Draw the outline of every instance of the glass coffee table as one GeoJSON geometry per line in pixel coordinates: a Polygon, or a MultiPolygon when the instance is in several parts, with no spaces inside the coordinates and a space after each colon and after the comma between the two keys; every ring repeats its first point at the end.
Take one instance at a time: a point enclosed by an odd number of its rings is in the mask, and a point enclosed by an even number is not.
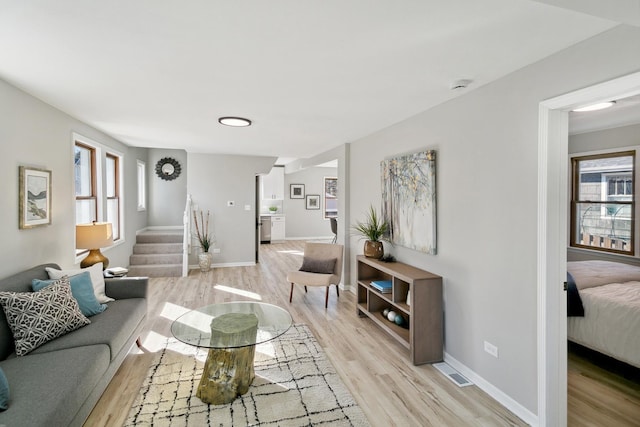
{"type": "Polygon", "coordinates": [[[202,376],[196,394],[203,402],[216,405],[230,403],[238,396],[246,393],[254,378],[254,358],[256,345],[275,339],[286,332],[292,326],[292,318],[288,311],[278,306],[259,302],[230,302],[210,305],[190,311],[177,318],[171,325],[171,332],[175,338],[186,344],[209,349],[202,376]]]}

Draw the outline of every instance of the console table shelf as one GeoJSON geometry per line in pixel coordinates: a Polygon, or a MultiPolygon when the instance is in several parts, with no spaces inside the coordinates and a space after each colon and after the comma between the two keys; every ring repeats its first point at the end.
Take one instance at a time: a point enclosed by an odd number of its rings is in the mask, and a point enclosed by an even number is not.
{"type": "Polygon", "coordinates": [[[377,325],[409,350],[411,362],[416,365],[443,361],[443,320],[442,297],[442,277],[400,262],[386,263],[362,256],[357,256],[357,314],[362,317],[367,316],[377,325]],[[384,309],[392,310],[403,317],[405,326],[399,326],[387,320],[383,314],[384,309]],[[391,293],[382,293],[370,285],[375,280],[392,281],[391,293]],[[408,295],[410,304],[406,304],[408,295]]]}

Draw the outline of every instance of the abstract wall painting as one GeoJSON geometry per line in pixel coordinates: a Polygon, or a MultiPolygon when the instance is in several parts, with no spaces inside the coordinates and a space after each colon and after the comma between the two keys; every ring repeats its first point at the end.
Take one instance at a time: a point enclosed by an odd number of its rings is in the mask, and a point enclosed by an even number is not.
{"type": "Polygon", "coordinates": [[[19,169],[19,229],[26,229],[38,226],[51,224],[51,171],[20,166],[19,169]]]}
{"type": "Polygon", "coordinates": [[[436,150],[429,150],[386,159],[381,162],[382,192],[382,215],[389,223],[391,241],[395,244],[412,249],[430,254],[436,254],[436,150]]]}

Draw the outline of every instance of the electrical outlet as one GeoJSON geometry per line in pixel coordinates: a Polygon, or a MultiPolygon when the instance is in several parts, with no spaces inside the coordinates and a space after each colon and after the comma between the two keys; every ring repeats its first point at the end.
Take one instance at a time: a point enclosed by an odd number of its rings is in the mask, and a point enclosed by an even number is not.
{"type": "Polygon", "coordinates": [[[498,347],[486,341],[484,341],[484,350],[491,355],[497,358],[498,358],[498,347]]]}
{"type": "Polygon", "coordinates": [[[227,207],[231,207],[235,206],[235,202],[233,201],[227,201],[227,207]]]}
{"type": "Polygon", "coordinates": [[[246,211],[250,211],[251,209],[251,205],[248,204],[244,206],[244,210],[246,211]]]}
{"type": "Polygon", "coordinates": [[[213,251],[213,253],[219,253],[221,252],[220,248],[214,248],[213,251]]]}

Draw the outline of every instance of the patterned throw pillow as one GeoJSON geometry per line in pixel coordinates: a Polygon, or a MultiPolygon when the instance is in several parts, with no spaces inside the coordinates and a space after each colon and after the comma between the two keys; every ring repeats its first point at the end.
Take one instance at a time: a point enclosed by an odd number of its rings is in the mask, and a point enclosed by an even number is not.
{"type": "Polygon", "coordinates": [[[17,356],[23,356],[43,344],[58,337],[91,323],[80,311],[78,304],[72,294],[69,279],[65,277],[53,284],[39,291],[22,293],[12,292],[0,292],[0,304],[4,310],[9,325],[14,337],[17,356]]]}

